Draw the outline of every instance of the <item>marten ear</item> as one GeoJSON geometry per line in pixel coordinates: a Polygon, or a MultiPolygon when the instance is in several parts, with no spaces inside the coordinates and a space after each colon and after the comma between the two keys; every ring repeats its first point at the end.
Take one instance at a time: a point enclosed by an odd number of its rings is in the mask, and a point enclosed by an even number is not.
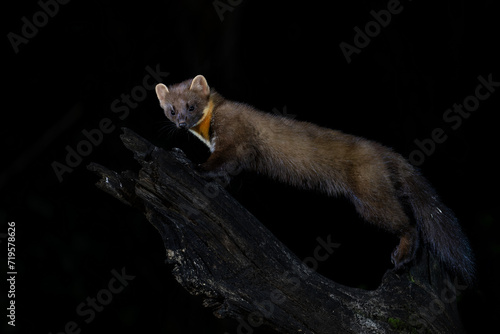
{"type": "Polygon", "coordinates": [[[190,87],[190,90],[193,90],[201,92],[204,95],[208,96],[210,93],[210,89],[208,85],[207,81],[203,75],[197,75],[193,80],[190,87]]]}
{"type": "Polygon", "coordinates": [[[156,85],[155,90],[158,98],[160,102],[163,102],[166,98],[166,96],[169,92],[168,88],[163,84],[161,83],[156,85]]]}

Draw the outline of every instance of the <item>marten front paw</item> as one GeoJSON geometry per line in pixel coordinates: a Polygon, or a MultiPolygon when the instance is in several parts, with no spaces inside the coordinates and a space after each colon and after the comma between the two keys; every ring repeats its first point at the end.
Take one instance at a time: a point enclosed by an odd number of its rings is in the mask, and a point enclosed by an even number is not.
{"type": "Polygon", "coordinates": [[[197,165],[197,169],[198,173],[204,178],[211,181],[215,181],[224,185],[225,185],[230,182],[229,181],[229,175],[224,170],[218,169],[213,170],[205,163],[197,165]]]}

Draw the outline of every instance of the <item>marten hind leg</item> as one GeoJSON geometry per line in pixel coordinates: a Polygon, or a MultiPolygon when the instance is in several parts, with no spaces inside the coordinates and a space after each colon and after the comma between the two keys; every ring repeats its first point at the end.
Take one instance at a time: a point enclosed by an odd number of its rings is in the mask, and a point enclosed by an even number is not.
{"type": "Polygon", "coordinates": [[[391,255],[391,260],[397,270],[415,258],[416,251],[418,247],[418,233],[416,228],[411,224],[409,219],[402,208],[400,202],[394,197],[385,198],[381,199],[374,196],[367,196],[363,198],[356,197],[354,201],[356,209],[361,216],[369,222],[386,230],[396,235],[400,238],[400,242],[391,255]]]}
{"type": "Polygon", "coordinates": [[[418,247],[418,232],[414,226],[409,226],[400,236],[400,242],[391,255],[391,260],[395,267],[395,269],[399,269],[406,264],[415,258],[415,254],[418,247]]]}

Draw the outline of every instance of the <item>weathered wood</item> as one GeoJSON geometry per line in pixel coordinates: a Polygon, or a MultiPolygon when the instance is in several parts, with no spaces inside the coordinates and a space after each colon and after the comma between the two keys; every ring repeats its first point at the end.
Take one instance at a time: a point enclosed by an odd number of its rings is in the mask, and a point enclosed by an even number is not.
{"type": "Polygon", "coordinates": [[[420,253],[415,264],[405,272],[398,273],[387,271],[378,290],[370,291],[347,287],[334,282],[313,271],[302,262],[251,214],[226,192],[220,184],[201,176],[180,150],[165,151],[153,145],[130,130],[125,129],[121,139],[142,167],[138,173],[127,171],[118,173],[94,163],[88,168],[102,176],[97,186],[123,202],[141,210],[160,233],[164,242],[168,262],[175,264],[173,274],[179,283],[192,294],[205,296],[204,305],[213,309],[216,317],[230,317],[239,319],[238,332],[251,333],[253,328],[267,326],[283,333],[463,333],[456,307],[456,296],[463,287],[452,281],[431,253],[424,248],[420,253]]]}

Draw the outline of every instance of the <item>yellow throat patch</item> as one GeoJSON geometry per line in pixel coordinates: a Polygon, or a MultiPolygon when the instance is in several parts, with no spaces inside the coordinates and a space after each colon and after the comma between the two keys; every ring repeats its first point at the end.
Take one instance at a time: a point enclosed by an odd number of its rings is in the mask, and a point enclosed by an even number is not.
{"type": "Polygon", "coordinates": [[[210,140],[209,132],[212,115],[214,104],[210,97],[208,104],[203,111],[203,115],[199,122],[189,130],[194,134],[212,150],[212,146],[210,140]]]}

